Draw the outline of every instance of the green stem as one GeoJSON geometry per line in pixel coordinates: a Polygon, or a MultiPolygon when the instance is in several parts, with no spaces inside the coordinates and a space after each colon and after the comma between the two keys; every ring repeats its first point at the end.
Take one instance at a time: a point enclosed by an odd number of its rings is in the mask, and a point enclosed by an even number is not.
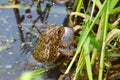
{"type": "Polygon", "coordinates": [[[99,73],[98,80],[102,80],[103,70],[103,69],[104,65],[103,67],[104,61],[104,57],[105,47],[106,43],[105,43],[107,31],[108,18],[109,14],[109,8],[110,4],[109,6],[110,2],[109,0],[105,0],[107,1],[106,13],[105,20],[105,26],[102,28],[104,28],[103,33],[103,41],[101,54],[100,63],[99,73]]]}

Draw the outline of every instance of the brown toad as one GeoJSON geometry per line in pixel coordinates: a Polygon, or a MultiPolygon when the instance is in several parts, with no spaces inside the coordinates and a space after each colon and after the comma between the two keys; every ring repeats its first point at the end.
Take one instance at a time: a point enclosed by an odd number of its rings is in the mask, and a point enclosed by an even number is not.
{"type": "Polygon", "coordinates": [[[39,40],[38,41],[38,42],[32,52],[32,54],[33,58],[39,62],[43,63],[52,62],[56,61],[56,60],[59,56],[61,53],[66,54],[66,50],[70,45],[73,39],[73,30],[70,28],[63,27],[59,27],[54,24],[52,25],[50,25],[49,28],[44,31],[41,35],[39,40]]]}

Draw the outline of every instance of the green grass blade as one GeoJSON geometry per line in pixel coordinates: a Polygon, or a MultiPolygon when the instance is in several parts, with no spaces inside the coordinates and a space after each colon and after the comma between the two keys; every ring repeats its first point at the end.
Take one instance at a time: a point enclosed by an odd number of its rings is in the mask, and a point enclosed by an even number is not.
{"type": "Polygon", "coordinates": [[[105,0],[107,1],[107,5],[105,6],[106,10],[105,8],[106,13],[105,18],[105,26],[103,28],[103,41],[102,39],[103,43],[102,41],[102,47],[100,60],[100,64],[99,73],[98,80],[102,80],[103,73],[103,69],[104,65],[103,67],[104,59],[104,58],[105,53],[104,55],[105,51],[106,42],[105,41],[107,32],[107,28],[108,24],[107,26],[108,22],[109,11],[110,1],[109,0],[105,0]]]}
{"type": "Polygon", "coordinates": [[[78,3],[77,7],[76,12],[80,12],[80,11],[82,7],[83,1],[85,0],[79,0],[78,3]]]}
{"type": "Polygon", "coordinates": [[[119,1],[120,0],[110,0],[110,5],[109,9],[112,10],[116,5],[119,1]]]}
{"type": "Polygon", "coordinates": [[[101,9],[102,5],[100,1],[101,0],[92,0],[93,2],[94,3],[95,3],[98,8],[101,9]]]}
{"type": "Polygon", "coordinates": [[[120,7],[116,7],[116,8],[110,10],[110,14],[117,13],[115,12],[120,12],[120,7]]]}
{"type": "Polygon", "coordinates": [[[82,48],[81,52],[77,65],[76,71],[75,75],[74,80],[79,80],[78,77],[78,76],[83,69],[85,64],[85,61],[83,52],[84,52],[82,48]]]}
{"type": "Polygon", "coordinates": [[[93,80],[92,74],[93,76],[92,71],[90,59],[90,47],[89,49],[90,45],[90,38],[88,37],[85,42],[83,46],[84,50],[84,55],[86,64],[87,72],[89,80],[93,80]]]}

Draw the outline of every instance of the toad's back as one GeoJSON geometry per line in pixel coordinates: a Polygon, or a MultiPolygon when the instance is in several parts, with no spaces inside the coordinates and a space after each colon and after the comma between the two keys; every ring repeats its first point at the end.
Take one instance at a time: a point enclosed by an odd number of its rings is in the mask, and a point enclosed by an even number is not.
{"type": "Polygon", "coordinates": [[[40,40],[39,38],[38,42],[33,50],[32,54],[33,58],[39,62],[45,62],[43,63],[49,62],[53,62],[57,59],[60,54],[58,50],[61,39],[64,33],[64,31],[63,27],[51,26],[53,27],[51,27],[42,34],[41,35],[40,40]]]}

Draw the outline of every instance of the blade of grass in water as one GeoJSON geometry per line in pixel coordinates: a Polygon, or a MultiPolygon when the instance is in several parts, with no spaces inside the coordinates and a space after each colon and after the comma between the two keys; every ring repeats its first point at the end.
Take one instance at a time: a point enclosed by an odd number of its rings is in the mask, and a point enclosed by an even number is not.
{"type": "Polygon", "coordinates": [[[92,74],[93,76],[92,71],[90,59],[90,40],[89,36],[86,40],[84,45],[83,46],[84,50],[84,54],[86,65],[88,78],[89,80],[93,80],[92,74]]]}
{"type": "MultiPolygon", "coordinates": [[[[103,14],[101,17],[99,24],[98,31],[97,29],[97,34],[95,40],[98,41],[100,40],[100,38],[102,30],[102,26],[104,26],[103,22],[104,24],[104,18],[105,14],[103,14]]],[[[98,53],[97,50],[99,50],[99,53],[101,48],[97,49],[99,48],[94,48],[92,54],[91,63],[92,67],[94,65],[97,54],[98,53]]],[[[98,46],[101,47],[101,44],[98,46]]],[[[104,13],[106,12],[102,12],[104,13]]]]}
{"type": "Polygon", "coordinates": [[[75,75],[74,80],[78,80],[79,71],[80,73],[85,65],[86,63],[86,67],[89,80],[93,80],[92,74],[92,70],[90,60],[90,49],[89,51],[90,44],[90,40],[91,39],[87,38],[84,45],[82,49],[81,55],[78,62],[76,70],[76,74],[75,75]]]}
{"type": "Polygon", "coordinates": [[[80,11],[82,7],[83,1],[85,0],[80,0],[78,1],[78,5],[76,11],[76,12],[80,12],[80,11]]]}
{"type": "Polygon", "coordinates": [[[105,0],[107,1],[107,5],[105,7],[106,14],[105,15],[105,26],[103,28],[103,41],[102,39],[103,43],[102,41],[102,47],[100,60],[100,64],[99,73],[98,80],[102,80],[103,70],[104,57],[105,53],[104,55],[105,51],[105,48],[106,44],[105,39],[106,41],[107,28],[108,24],[107,26],[108,22],[109,11],[110,1],[109,0],[105,0]]]}
{"type": "Polygon", "coordinates": [[[101,9],[102,5],[100,1],[101,0],[92,0],[93,2],[94,3],[95,3],[98,8],[101,9]]]}
{"type": "Polygon", "coordinates": [[[83,56],[84,56],[83,52],[84,52],[82,47],[81,52],[81,54],[78,61],[76,71],[75,75],[74,80],[79,80],[78,77],[78,76],[81,70],[82,72],[83,69],[85,64],[85,60],[83,56]]]}
{"type": "MultiPolygon", "coordinates": [[[[110,0],[109,10],[110,9],[111,10],[115,7],[119,0],[110,0]]],[[[120,11],[120,10],[119,9],[119,11],[120,11]]]]}
{"type": "Polygon", "coordinates": [[[111,9],[110,12],[110,14],[117,13],[115,12],[120,12],[120,7],[116,7],[115,9],[111,9]]]}
{"type": "Polygon", "coordinates": [[[77,5],[79,0],[75,0],[74,3],[73,8],[72,6],[72,11],[75,11],[77,5]]]}

